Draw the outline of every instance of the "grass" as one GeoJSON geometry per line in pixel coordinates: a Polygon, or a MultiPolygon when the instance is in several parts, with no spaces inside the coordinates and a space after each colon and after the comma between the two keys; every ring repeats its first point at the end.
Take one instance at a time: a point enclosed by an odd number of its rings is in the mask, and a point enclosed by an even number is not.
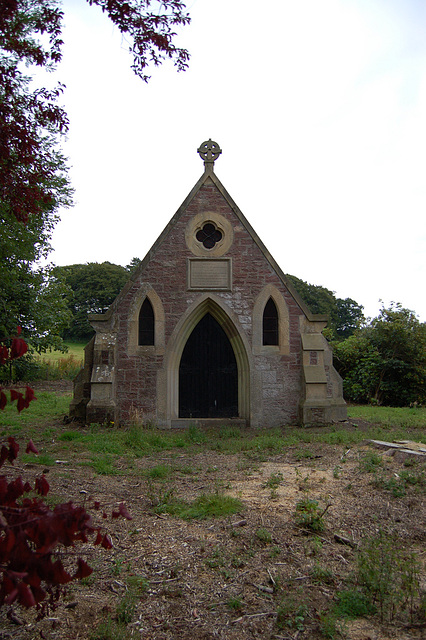
{"type": "MultiPolygon", "coordinates": [[[[415,407],[411,408],[405,407],[393,407],[371,406],[362,405],[364,406],[348,406],[348,416],[353,419],[360,419],[387,427],[400,427],[412,429],[423,429],[426,425],[426,407],[415,407]]],[[[426,439],[421,441],[425,443],[426,439]]]]}
{"type": "Polygon", "coordinates": [[[19,435],[24,429],[26,436],[30,437],[34,434],[39,432],[39,428],[49,424],[53,421],[64,418],[62,417],[68,413],[71,398],[70,395],[59,395],[49,392],[36,392],[37,400],[30,403],[29,407],[18,414],[16,407],[16,402],[7,404],[5,408],[0,415],[0,436],[15,435],[19,435]],[[38,426],[37,431],[30,428],[33,424],[38,426]]]}
{"type": "Polygon", "coordinates": [[[66,353],[59,351],[52,350],[41,354],[35,354],[33,359],[34,365],[29,369],[37,380],[54,380],[67,379],[72,380],[78,373],[83,365],[85,343],[75,342],[66,342],[67,351],[66,353]]]}
{"type": "Polygon", "coordinates": [[[46,360],[52,362],[57,361],[68,356],[72,356],[75,360],[82,361],[84,357],[84,348],[88,342],[73,342],[67,341],[63,343],[67,348],[67,352],[65,353],[58,351],[50,351],[41,354],[37,357],[42,361],[46,360]]]}
{"type": "MultiPolygon", "coordinates": [[[[137,425],[121,428],[95,424],[88,427],[62,427],[63,417],[68,413],[71,394],[58,395],[45,391],[36,392],[37,400],[31,403],[29,408],[17,414],[16,403],[9,403],[1,414],[0,438],[12,435],[18,437],[33,438],[41,452],[57,457],[70,456],[79,457],[77,464],[89,464],[97,473],[114,475],[120,472],[114,459],[118,457],[125,457],[130,465],[132,459],[149,456],[164,451],[195,451],[211,450],[229,454],[244,454],[250,462],[261,461],[268,456],[292,452],[296,460],[310,457],[309,445],[320,444],[338,445],[348,448],[367,439],[396,440],[409,439],[426,442],[426,430],[420,428],[426,425],[426,414],[423,408],[396,409],[384,407],[348,407],[352,419],[374,420],[377,424],[373,424],[367,429],[359,429],[337,424],[327,427],[311,429],[291,427],[245,431],[241,428],[227,427],[205,430],[193,426],[186,430],[163,430],[152,426],[148,429],[137,425]],[[43,450],[44,443],[48,451],[43,450]]],[[[372,452],[369,459],[361,460],[362,470],[376,473],[380,468],[380,457],[372,452]]],[[[172,473],[172,469],[159,465],[146,473],[153,478],[165,478],[172,473]]],[[[282,481],[282,476],[276,474],[267,479],[264,485],[274,491],[282,481]]],[[[408,474],[403,484],[424,486],[424,476],[412,477],[408,474]]],[[[195,473],[190,469],[180,471],[184,473],[195,473]]],[[[398,491],[389,485],[388,490],[398,491]]]]}
{"type": "Polygon", "coordinates": [[[212,494],[203,494],[199,496],[192,502],[188,502],[170,497],[167,502],[161,504],[155,509],[157,513],[167,513],[185,520],[197,519],[202,520],[208,518],[224,517],[232,515],[242,510],[243,506],[240,500],[236,498],[218,493],[212,494]]]}

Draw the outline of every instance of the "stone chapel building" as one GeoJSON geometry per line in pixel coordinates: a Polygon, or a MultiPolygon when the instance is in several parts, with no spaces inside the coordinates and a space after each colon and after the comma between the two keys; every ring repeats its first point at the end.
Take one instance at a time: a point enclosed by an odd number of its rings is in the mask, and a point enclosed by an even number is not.
{"type": "Polygon", "coordinates": [[[88,316],[96,333],[85,349],[85,365],[75,380],[70,415],[87,423],[112,421],[120,425],[136,419],[166,427],[235,423],[256,427],[270,427],[291,424],[322,424],[346,419],[346,406],[342,394],[342,382],[332,363],[332,352],[322,333],[328,320],[324,315],[312,315],[213,171],[214,163],[222,150],[210,139],[197,149],[206,166],[203,174],[107,312],[88,316]]]}

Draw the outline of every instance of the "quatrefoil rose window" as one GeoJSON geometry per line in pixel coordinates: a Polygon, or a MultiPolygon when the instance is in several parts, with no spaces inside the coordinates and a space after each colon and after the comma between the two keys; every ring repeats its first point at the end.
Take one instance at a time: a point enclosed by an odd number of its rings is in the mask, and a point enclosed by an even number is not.
{"type": "Polygon", "coordinates": [[[216,244],[222,240],[223,235],[221,231],[211,222],[206,222],[203,226],[196,234],[196,238],[198,242],[202,243],[206,249],[210,249],[214,248],[216,244]]]}

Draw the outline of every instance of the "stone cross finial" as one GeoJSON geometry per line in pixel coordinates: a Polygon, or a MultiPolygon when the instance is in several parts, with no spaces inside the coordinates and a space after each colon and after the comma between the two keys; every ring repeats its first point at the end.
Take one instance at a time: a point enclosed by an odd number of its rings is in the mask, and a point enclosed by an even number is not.
{"type": "Polygon", "coordinates": [[[200,156],[204,161],[204,165],[206,170],[210,169],[213,170],[215,161],[219,156],[222,152],[218,144],[210,139],[201,144],[197,151],[200,156]]]}

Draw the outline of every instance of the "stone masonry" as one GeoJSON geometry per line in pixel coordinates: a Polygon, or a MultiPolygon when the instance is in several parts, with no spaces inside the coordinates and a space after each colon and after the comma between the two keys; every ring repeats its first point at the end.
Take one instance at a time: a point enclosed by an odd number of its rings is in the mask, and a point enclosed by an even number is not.
{"type": "MultiPolygon", "coordinates": [[[[268,427],[289,424],[322,424],[346,418],[346,406],[343,399],[341,379],[333,367],[331,350],[322,333],[327,321],[325,317],[311,314],[216,176],[213,161],[208,161],[209,145],[218,156],[220,149],[211,140],[199,147],[204,150],[205,170],[202,176],[108,311],[102,315],[92,315],[89,319],[97,334],[86,349],[85,367],[76,379],[71,415],[88,422],[113,422],[123,424],[133,421],[151,421],[160,426],[183,426],[189,422],[179,417],[179,367],[183,349],[194,328],[205,313],[210,313],[224,330],[234,351],[238,369],[238,416],[229,416],[229,420],[256,427],[268,427]],[[138,345],[138,319],[142,304],[147,296],[154,310],[155,326],[154,345],[138,345]],[[262,340],[262,321],[265,304],[270,297],[278,308],[279,338],[276,345],[265,345],[262,340]],[[211,249],[198,241],[199,230],[214,228],[220,239],[211,249]]],[[[191,421],[203,424],[216,424],[218,420],[206,418],[191,421]]]]}

